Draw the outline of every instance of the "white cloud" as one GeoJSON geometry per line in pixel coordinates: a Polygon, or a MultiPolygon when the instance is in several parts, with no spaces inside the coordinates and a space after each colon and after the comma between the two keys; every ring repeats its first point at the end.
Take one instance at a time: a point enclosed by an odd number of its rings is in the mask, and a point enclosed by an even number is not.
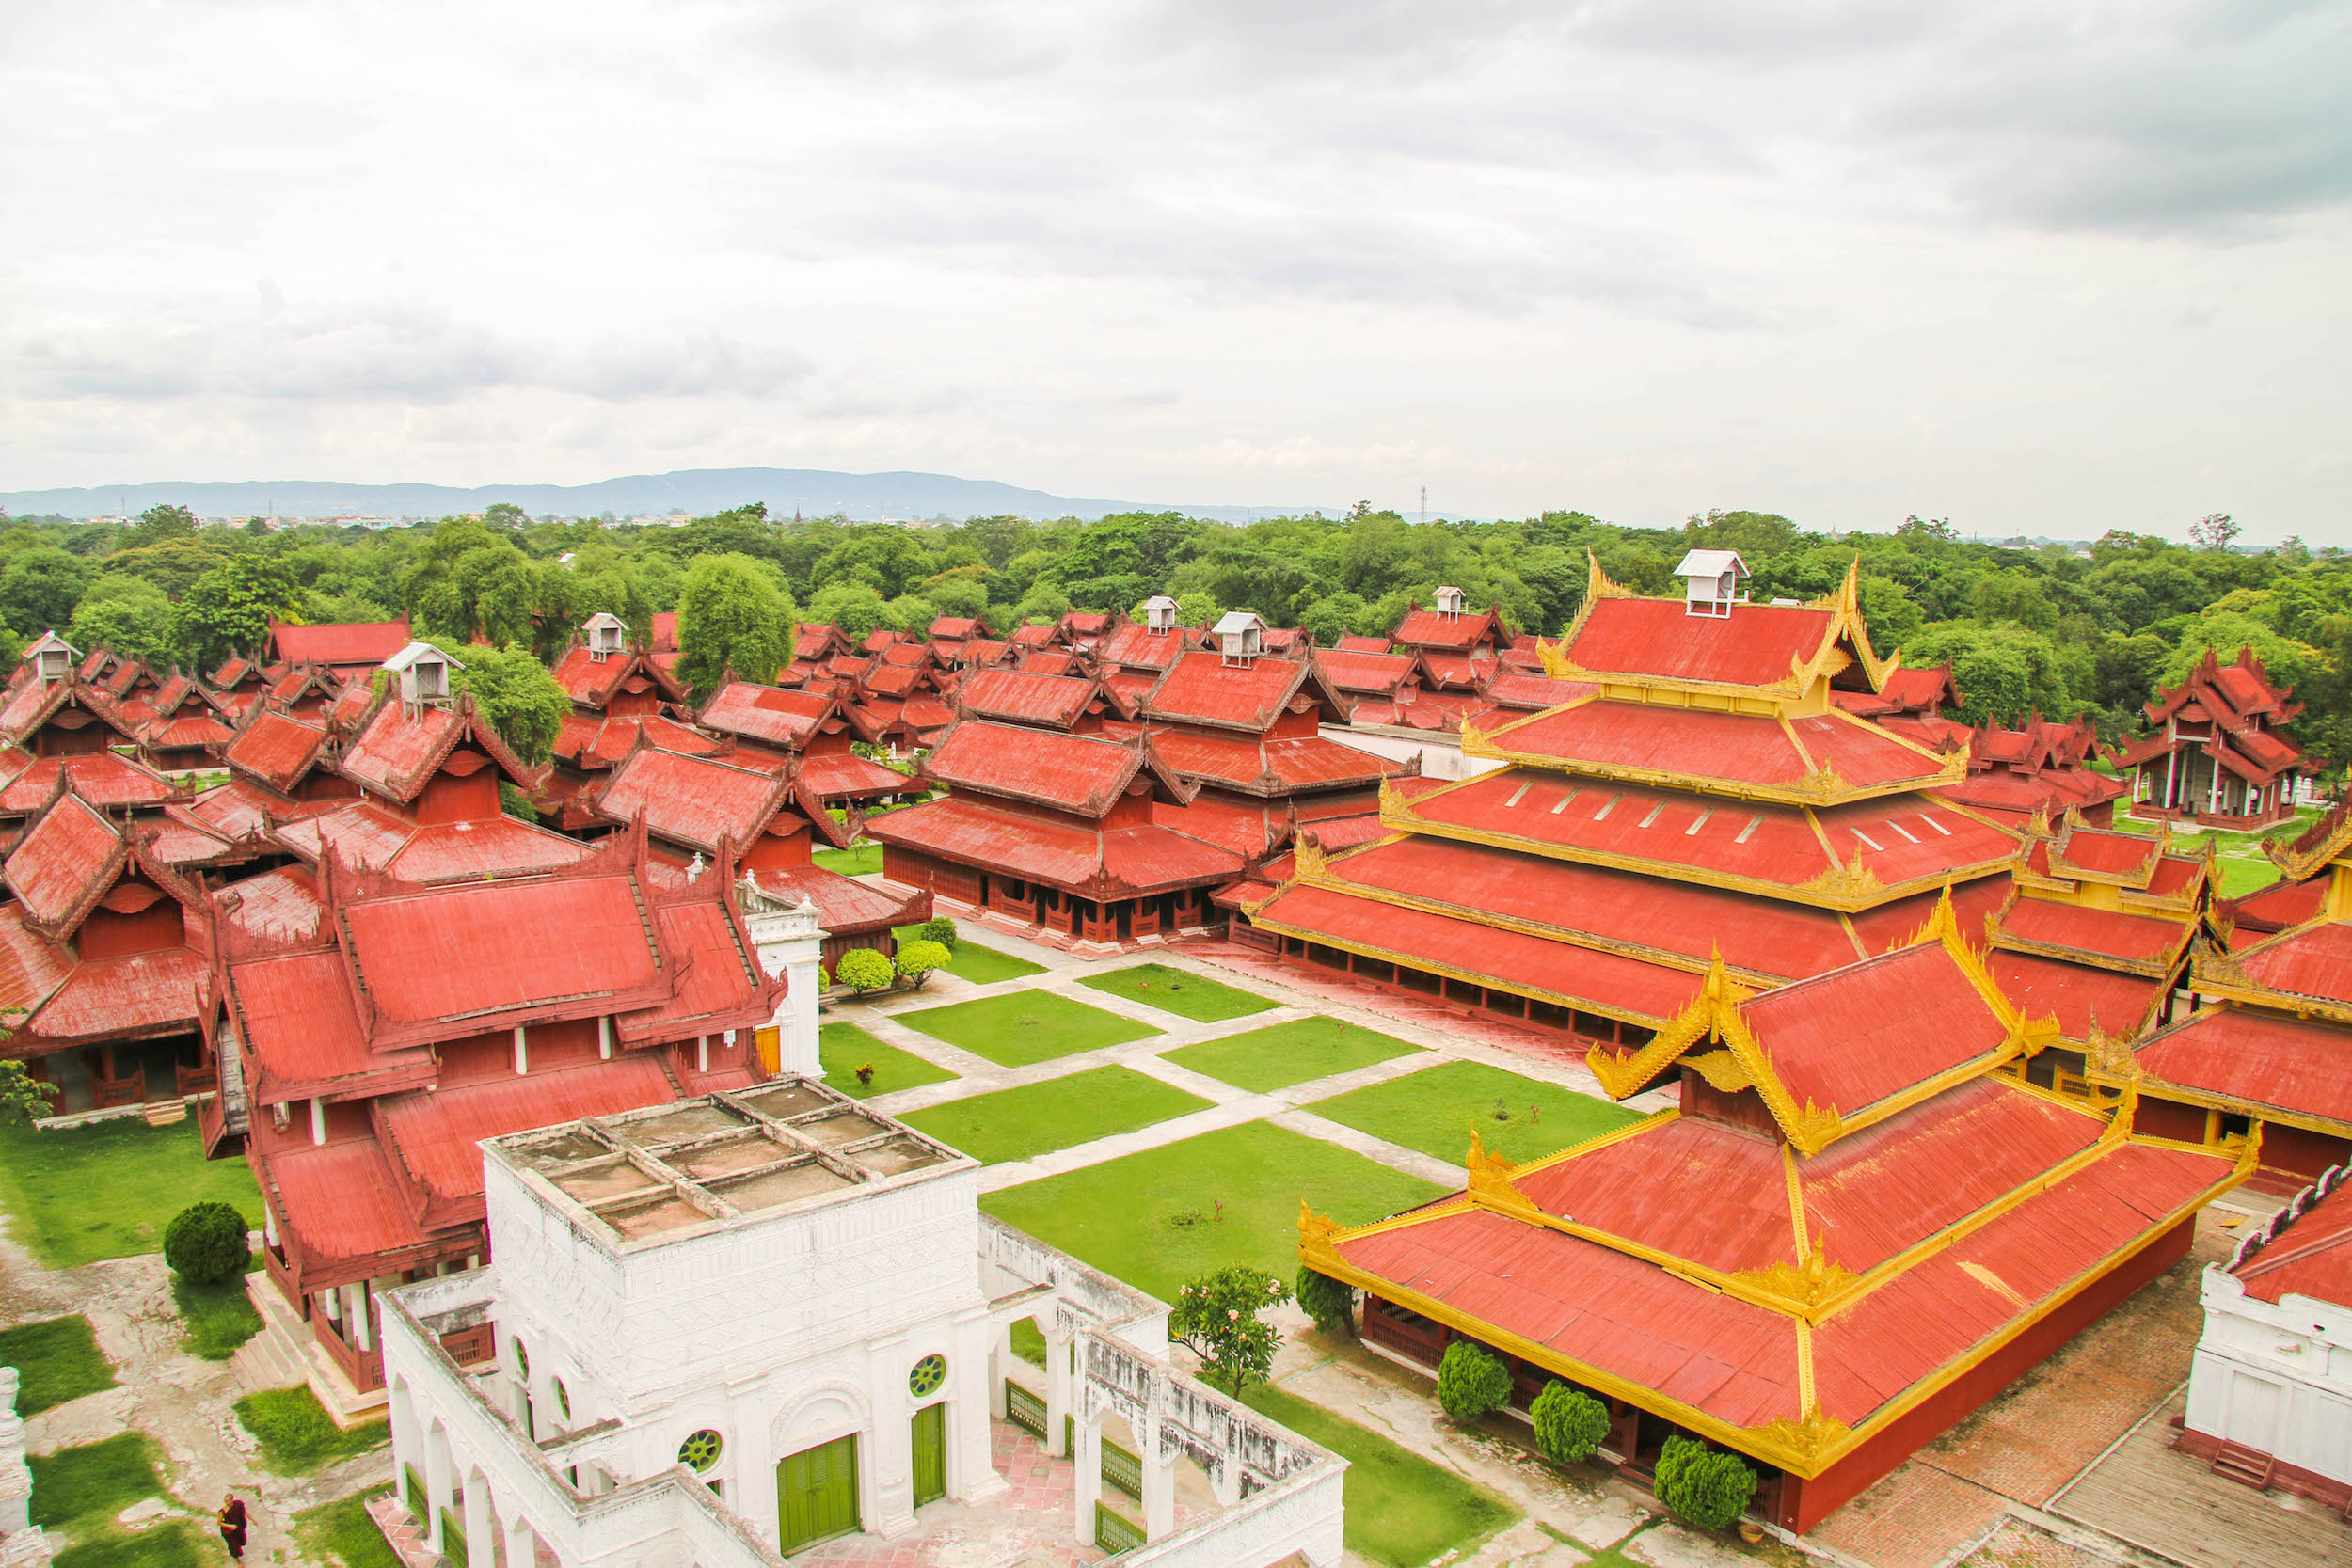
{"type": "Polygon", "coordinates": [[[2166,0],[2149,6],[1705,0],[879,1],[619,0],[595,7],[53,1],[0,8],[0,184],[11,192],[0,261],[0,488],[299,471],[360,479],[580,481],[657,467],[758,464],[966,471],[1071,494],[1335,506],[1360,495],[1483,513],[1565,505],[1653,521],[1720,504],[1776,505],[1820,526],[1883,526],[1918,509],[1994,532],[2173,527],[2219,507],[2263,533],[2352,538],[2338,370],[2352,341],[2339,300],[2352,193],[2352,4],[2166,0]]]}

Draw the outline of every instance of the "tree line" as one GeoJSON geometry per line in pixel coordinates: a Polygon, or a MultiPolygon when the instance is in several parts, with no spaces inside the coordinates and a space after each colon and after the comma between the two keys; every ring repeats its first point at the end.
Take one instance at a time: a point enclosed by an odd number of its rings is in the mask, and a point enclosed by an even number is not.
{"type": "Polygon", "coordinates": [[[1694,546],[1738,548],[1754,572],[1753,596],[1807,598],[1831,593],[1859,555],[1862,600],[1878,647],[1917,666],[1951,660],[1970,721],[2090,716],[2110,739],[2129,730],[2158,681],[2174,681],[2210,647],[2226,658],[2249,645],[2311,705],[2296,731],[2332,768],[2352,757],[2352,559],[2337,549],[2237,549],[2228,517],[2203,519],[2189,545],[2116,530],[2083,546],[1964,540],[1948,522],[1911,517],[1890,532],[1824,536],[1773,513],[1715,510],[1667,529],[1629,528],[1569,511],[1508,521],[1414,523],[1363,504],[1343,516],[1284,516],[1234,527],[1166,513],[1041,520],[1000,515],[933,527],[771,519],[756,503],[673,527],[534,519],[503,503],[480,515],[385,531],[333,526],[200,528],[185,508],[155,507],[130,524],[0,519],[0,628],[15,646],[52,627],[84,650],[103,642],[156,667],[208,671],[230,652],[258,651],[269,619],[374,622],[409,613],[420,632],[483,666],[481,683],[522,689],[588,614],[610,610],[644,635],[655,612],[679,611],[683,673],[705,690],[725,671],[767,680],[787,660],[797,620],[831,621],[854,638],[882,626],[919,631],[939,615],[984,616],[998,632],[1075,610],[1130,611],[1152,594],[1171,594],[1188,624],[1243,607],[1331,644],[1343,634],[1382,634],[1442,583],[1499,609],[1516,629],[1554,636],[1574,617],[1586,589],[1588,551],[1613,580],[1643,593],[1671,593],[1681,552],[1694,546]]]}

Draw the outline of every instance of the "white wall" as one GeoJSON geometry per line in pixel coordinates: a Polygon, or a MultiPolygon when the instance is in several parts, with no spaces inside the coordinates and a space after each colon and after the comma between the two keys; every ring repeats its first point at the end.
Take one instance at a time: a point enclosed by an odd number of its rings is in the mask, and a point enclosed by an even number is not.
{"type": "Polygon", "coordinates": [[[2241,1281],[2222,1268],[2208,1267],[2201,1282],[2206,1323],[2194,1356],[2185,1423],[2192,1430],[2240,1444],[2330,1480],[2352,1482],[2352,1307],[2291,1294],[2276,1305],[2247,1295],[2241,1281]]]}

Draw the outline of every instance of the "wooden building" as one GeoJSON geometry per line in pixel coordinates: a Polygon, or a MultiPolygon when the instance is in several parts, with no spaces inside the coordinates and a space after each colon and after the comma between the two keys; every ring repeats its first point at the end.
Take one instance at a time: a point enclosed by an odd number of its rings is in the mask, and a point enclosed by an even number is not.
{"type": "Polygon", "coordinates": [[[2295,780],[2315,769],[2285,731],[2304,705],[2290,699],[2292,689],[2273,683],[2251,649],[2242,649],[2235,663],[2221,665],[2211,649],[2177,688],[2160,689],[2144,712],[2154,732],[2114,753],[2114,765],[2134,774],[2131,813],[2146,818],[2180,818],[2242,831],[2266,827],[2293,816],[2295,780]]]}
{"type": "Polygon", "coordinates": [[[1974,928],[2003,900],[2020,835],[1934,793],[1963,780],[1966,759],[1907,740],[1840,708],[1835,690],[1877,690],[1894,668],[1871,651],[1852,572],[1837,594],[1804,607],[1634,597],[1595,567],[1583,609],[1560,645],[1547,649],[1548,677],[1582,693],[1556,705],[1462,732],[1464,752],[1505,765],[1462,781],[1383,789],[1378,818],[1389,836],[1337,854],[1302,847],[1290,882],[1245,908],[1233,933],[1296,960],[1591,1040],[1633,1044],[1668,1024],[1718,952],[1742,984],[1757,990],[1812,977],[1878,952],[1916,927],[1947,884],[1974,928]]]}
{"type": "Polygon", "coordinates": [[[557,827],[575,832],[597,821],[582,798],[643,743],[687,754],[711,754],[719,745],[692,726],[688,693],[673,673],[627,641],[627,626],[615,616],[601,612],[589,618],[549,673],[571,702],[551,749],[552,765],[543,799],[557,827]]]}
{"type": "Polygon", "coordinates": [[[2252,1142],[2226,1151],[2170,1140],[2123,1101],[2108,1110],[2031,1087],[2003,1070],[2045,1047],[2052,1031],[2004,998],[1947,898],[1907,945],[1759,995],[1718,963],[1640,1050],[1595,1046],[1587,1059],[1613,1097],[1676,1083],[1678,1106],[1548,1157],[1514,1165],[1470,1147],[1463,1192],[1378,1223],[1348,1228],[1303,1215],[1301,1262],[1363,1291],[1366,1345],[1427,1370],[1455,1338],[1478,1342],[1506,1359],[1518,1406],[1557,1379],[1603,1399],[1613,1418],[1606,1451],[1632,1472],[1650,1471],[1667,1436],[1690,1433],[1749,1457],[1762,1480],[1750,1513],[1803,1532],[2005,1388],[2090,1323],[2186,1254],[2200,1208],[2252,1173],[2252,1142]]]}
{"type": "Polygon", "coordinates": [[[288,667],[322,665],[341,679],[369,675],[413,641],[409,619],[405,614],[395,620],[376,623],[344,623],[304,625],[270,620],[262,659],[265,665],[288,667]]]}

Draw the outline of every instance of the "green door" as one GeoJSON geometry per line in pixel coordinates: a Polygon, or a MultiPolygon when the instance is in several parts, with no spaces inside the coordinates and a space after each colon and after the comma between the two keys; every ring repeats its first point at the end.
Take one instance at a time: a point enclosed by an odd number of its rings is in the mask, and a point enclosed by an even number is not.
{"type": "Polygon", "coordinates": [[[814,1543],[860,1529],[856,1439],[850,1435],[787,1457],[777,1465],[781,1549],[788,1554],[814,1543]]]}
{"type": "Polygon", "coordinates": [[[944,1413],[945,1405],[943,1402],[919,1409],[912,1418],[914,1497],[915,1506],[941,1499],[946,1494],[944,1413]]]}

